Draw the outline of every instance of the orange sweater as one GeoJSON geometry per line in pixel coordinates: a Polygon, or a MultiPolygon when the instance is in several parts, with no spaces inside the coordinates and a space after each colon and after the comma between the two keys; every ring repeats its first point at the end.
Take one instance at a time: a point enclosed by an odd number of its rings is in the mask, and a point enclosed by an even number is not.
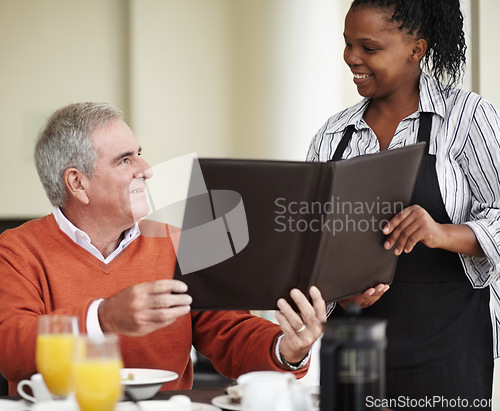
{"type": "MultiPolygon", "coordinates": [[[[110,296],[119,291],[132,285],[164,278],[173,278],[175,256],[170,237],[156,238],[141,236],[131,243],[123,252],[107,265],[103,263],[75,243],[60,230],[53,216],[49,215],[40,219],[31,221],[15,229],[4,232],[0,237],[0,371],[9,382],[9,392],[14,395],[17,382],[36,372],[35,353],[38,316],[51,313],[68,314],[79,316],[81,331],[85,332],[87,308],[93,300],[110,296]]],[[[209,359],[221,373],[233,379],[243,373],[255,370],[287,370],[277,359],[274,353],[276,341],[281,331],[277,325],[244,312],[222,311],[218,312],[193,312],[179,319],[173,324],[142,337],[131,337],[121,336],[121,349],[125,367],[161,368],[179,373],[178,379],[164,385],[163,389],[191,389],[193,372],[190,356],[191,344],[209,359]]],[[[300,377],[307,369],[294,373],[300,377]]]]}

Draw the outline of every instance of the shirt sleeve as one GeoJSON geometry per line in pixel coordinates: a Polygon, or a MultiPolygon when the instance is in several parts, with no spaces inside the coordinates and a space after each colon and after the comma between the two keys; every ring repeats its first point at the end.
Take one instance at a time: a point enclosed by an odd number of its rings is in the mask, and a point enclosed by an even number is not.
{"type": "Polygon", "coordinates": [[[100,326],[98,314],[98,309],[103,299],[99,299],[92,302],[89,307],[87,314],[86,321],[87,334],[92,338],[98,339],[104,337],[104,334],[100,326]]]}
{"type": "Polygon", "coordinates": [[[309,147],[308,153],[307,153],[306,157],[306,161],[312,162],[316,162],[319,161],[319,152],[317,146],[317,140],[322,137],[318,137],[319,131],[318,133],[313,139],[309,147]]]}
{"type": "Polygon", "coordinates": [[[325,133],[328,128],[330,122],[330,118],[318,131],[312,140],[306,157],[306,161],[312,162],[316,162],[320,161],[320,154],[322,150],[321,146],[325,143],[324,141],[326,137],[325,133]]]}
{"type": "Polygon", "coordinates": [[[477,257],[461,255],[468,276],[472,284],[476,288],[484,287],[500,279],[500,141],[500,118],[492,105],[482,99],[476,108],[471,124],[468,138],[464,146],[462,157],[463,165],[472,196],[470,219],[466,223],[473,231],[486,257],[477,257]]]}

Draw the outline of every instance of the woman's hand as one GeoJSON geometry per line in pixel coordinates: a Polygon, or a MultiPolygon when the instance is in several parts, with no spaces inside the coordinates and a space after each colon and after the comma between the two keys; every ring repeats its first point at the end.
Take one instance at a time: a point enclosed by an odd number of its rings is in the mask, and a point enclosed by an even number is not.
{"type": "Polygon", "coordinates": [[[473,256],[482,257],[484,253],[473,231],[469,226],[462,224],[440,224],[434,221],[425,209],[418,205],[414,205],[404,209],[393,217],[383,229],[382,232],[388,236],[384,244],[385,249],[390,249],[395,245],[394,254],[399,255],[411,252],[417,243],[421,242],[430,248],[438,248],[457,253],[473,256]]]}
{"type": "Polygon", "coordinates": [[[390,249],[395,245],[394,253],[398,255],[411,252],[416,244],[420,241],[430,248],[440,248],[444,242],[446,235],[443,225],[435,222],[425,209],[418,205],[414,205],[404,209],[393,217],[383,229],[383,233],[388,236],[384,244],[384,248],[390,249]]]}
{"type": "Polygon", "coordinates": [[[372,305],[379,300],[382,295],[391,287],[386,284],[380,284],[375,287],[367,289],[364,293],[345,298],[338,301],[338,302],[344,310],[351,304],[355,304],[361,308],[366,308],[372,305]]]}

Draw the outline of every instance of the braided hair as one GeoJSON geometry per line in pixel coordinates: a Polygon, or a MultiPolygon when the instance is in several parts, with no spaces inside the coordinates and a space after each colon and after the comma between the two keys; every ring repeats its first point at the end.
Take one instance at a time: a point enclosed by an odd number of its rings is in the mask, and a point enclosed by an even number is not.
{"type": "Polygon", "coordinates": [[[428,48],[423,60],[423,65],[432,76],[447,86],[455,85],[461,80],[466,61],[466,44],[463,29],[463,16],[460,9],[460,0],[354,0],[351,5],[351,9],[359,7],[372,7],[392,10],[391,20],[399,25],[399,30],[404,31],[411,35],[417,35],[427,40],[428,48]]]}

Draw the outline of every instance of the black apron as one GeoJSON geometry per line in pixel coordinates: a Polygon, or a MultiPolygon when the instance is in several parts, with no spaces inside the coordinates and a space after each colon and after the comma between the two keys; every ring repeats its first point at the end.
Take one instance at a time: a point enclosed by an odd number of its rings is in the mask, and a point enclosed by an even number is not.
{"type": "MultiPolygon", "coordinates": [[[[489,410],[492,391],[493,367],[493,341],[489,305],[489,288],[473,289],[465,273],[458,255],[441,249],[432,249],[419,242],[409,254],[404,253],[399,256],[393,283],[388,291],[373,305],[363,310],[362,315],[388,319],[386,363],[387,399],[392,399],[391,408],[400,409],[459,409],[489,410]],[[483,400],[481,406],[474,407],[474,400],[483,400]]],[[[437,223],[451,224],[442,199],[435,168],[436,158],[428,153],[432,118],[432,113],[421,113],[418,141],[427,141],[427,152],[424,156],[410,204],[421,205],[437,223]]],[[[355,128],[349,126],[337,148],[333,160],[340,160],[355,128]]]]}

